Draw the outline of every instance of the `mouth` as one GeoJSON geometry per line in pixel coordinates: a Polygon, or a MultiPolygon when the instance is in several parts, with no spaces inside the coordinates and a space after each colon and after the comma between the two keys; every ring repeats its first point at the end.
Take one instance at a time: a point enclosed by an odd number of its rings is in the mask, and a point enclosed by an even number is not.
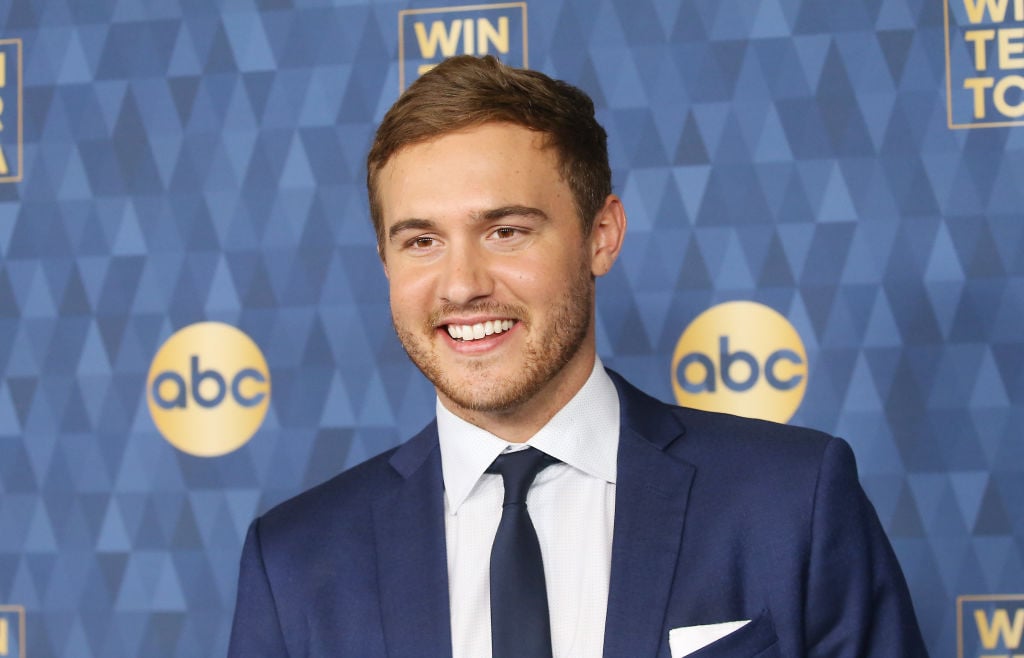
{"type": "Polygon", "coordinates": [[[468,342],[483,339],[490,336],[508,331],[517,324],[517,320],[503,319],[491,320],[482,323],[466,324],[449,324],[445,326],[447,332],[452,339],[458,342],[468,342]]]}

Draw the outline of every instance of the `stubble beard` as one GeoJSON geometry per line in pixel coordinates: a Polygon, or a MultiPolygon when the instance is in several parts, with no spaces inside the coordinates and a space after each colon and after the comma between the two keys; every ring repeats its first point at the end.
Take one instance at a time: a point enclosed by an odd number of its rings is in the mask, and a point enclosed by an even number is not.
{"type": "Polygon", "coordinates": [[[593,279],[588,270],[581,269],[564,295],[556,300],[550,314],[549,327],[537,327],[532,323],[527,310],[521,306],[487,303],[462,306],[447,305],[431,314],[431,319],[417,331],[399,325],[392,314],[395,330],[409,358],[445,398],[462,408],[479,413],[504,414],[511,413],[533,399],[553,380],[580,350],[590,330],[593,314],[593,279]],[[440,358],[434,348],[436,318],[461,313],[517,318],[522,326],[517,330],[528,332],[529,338],[522,356],[521,370],[509,381],[494,381],[488,377],[487,371],[494,361],[486,358],[472,360],[458,368],[462,377],[453,376],[442,367],[440,358]]]}

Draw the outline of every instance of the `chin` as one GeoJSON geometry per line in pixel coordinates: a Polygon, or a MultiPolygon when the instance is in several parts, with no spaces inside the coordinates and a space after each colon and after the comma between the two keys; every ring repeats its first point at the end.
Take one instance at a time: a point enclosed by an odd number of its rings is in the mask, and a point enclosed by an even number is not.
{"type": "Polygon", "coordinates": [[[508,413],[521,405],[528,396],[524,396],[521,392],[514,389],[467,392],[463,386],[453,386],[448,382],[434,382],[437,389],[452,403],[461,408],[480,413],[508,413]]]}

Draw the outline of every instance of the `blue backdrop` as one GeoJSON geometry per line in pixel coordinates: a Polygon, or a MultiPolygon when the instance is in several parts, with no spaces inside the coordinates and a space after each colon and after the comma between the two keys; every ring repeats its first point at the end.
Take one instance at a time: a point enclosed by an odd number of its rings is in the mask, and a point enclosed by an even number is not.
{"type": "Polygon", "coordinates": [[[143,0],[8,0],[0,3],[0,638],[0,656],[107,658],[114,656],[222,656],[226,650],[241,541],[250,519],[271,505],[404,439],[432,415],[433,391],[407,361],[392,330],[363,187],[364,155],[377,121],[421,67],[454,52],[489,52],[573,82],[592,94],[608,132],[615,184],[631,219],[623,259],[599,285],[599,351],[605,362],[660,398],[673,401],[672,355],[682,332],[701,311],[730,300],[757,300],[787,317],[807,348],[807,391],[793,421],[845,436],[854,446],[865,485],[902,561],[933,656],[975,655],[983,647],[970,606],[993,611],[1024,591],[1024,141],[1020,17],[1013,2],[964,0],[550,0],[457,8],[421,2],[250,0],[151,2],[143,0]],[[273,390],[263,426],[242,448],[219,457],[195,457],[165,440],[149,414],[146,379],[158,349],[176,330],[208,319],[235,325],[253,339],[266,358],[273,390]]]}

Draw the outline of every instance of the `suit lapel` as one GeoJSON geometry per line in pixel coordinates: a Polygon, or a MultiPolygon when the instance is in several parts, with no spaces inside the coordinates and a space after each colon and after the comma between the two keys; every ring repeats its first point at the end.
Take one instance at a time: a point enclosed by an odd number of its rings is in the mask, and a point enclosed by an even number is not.
{"type": "Polygon", "coordinates": [[[611,373],[619,391],[622,411],[616,492],[616,505],[609,598],[606,620],[604,652],[605,657],[630,656],[654,656],[667,647],[664,622],[672,584],[677,580],[676,571],[690,486],[695,470],[693,466],[665,453],[664,449],[683,434],[683,428],[677,418],[661,403],[635,389],[615,374],[611,373]]]}
{"type": "Polygon", "coordinates": [[[396,451],[390,463],[404,479],[391,494],[374,503],[374,526],[378,561],[382,620],[388,656],[451,656],[451,642],[448,585],[444,522],[443,483],[436,428],[433,424],[396,451]]]}

